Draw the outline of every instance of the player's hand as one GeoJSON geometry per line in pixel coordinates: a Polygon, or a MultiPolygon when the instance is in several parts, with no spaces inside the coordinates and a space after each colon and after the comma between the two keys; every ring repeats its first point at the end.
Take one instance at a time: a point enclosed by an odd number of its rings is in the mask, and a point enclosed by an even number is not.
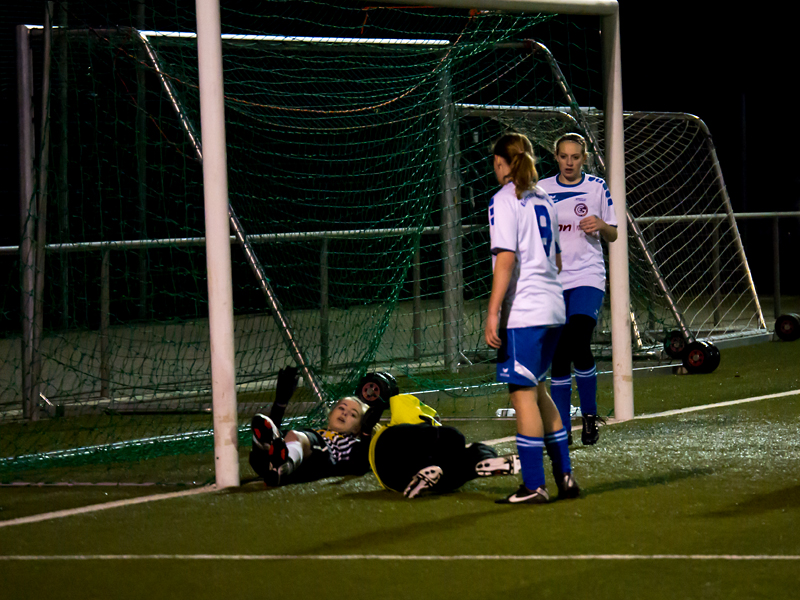
{"type": "Polygon", "coordinates": [[[382,411],[390,408],[390,404],[389,399],[384,399],[381,395],[369,400],[361,398],[369,409],[376,408],[374,409],[382,411]]]}
{"type": "Polygon", "coordinates": [[[297,367],[290,366],[280,369],[277,378],[275,401],[279,404],[287,404],[292,396],[297,387],[299,379],[297,367]]]}
{"type": "Polygon", "coordinates": [[[488,345],[493,348],[499,349],[501,345],[501,341],[497,333],[498,323],[498,316],[490,314],[487,317],[487,321],[485,331],[485,339],[488,345]]]}
{"type": "Polygon", "coordinates": [[[600,233],[607,225],[604,221],[596,216],[592,215],[584,218],[579,222],[579,228],[588,235],[591,235],[595,237],[599,237],[600,233]]]}
{"type": "Polygon", "coordinates": [[[376,425],[378,424],[385,410],[388,406],[388,401],[385,406],[380,402],[371,404],[362,418],[361,427],[361,436],[362,440],[369,440],[375,432],[376,425]]]}

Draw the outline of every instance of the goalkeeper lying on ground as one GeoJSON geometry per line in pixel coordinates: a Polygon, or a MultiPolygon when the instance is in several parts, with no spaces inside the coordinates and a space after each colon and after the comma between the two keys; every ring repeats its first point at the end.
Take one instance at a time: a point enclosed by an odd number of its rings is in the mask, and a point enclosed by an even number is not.
{"type": "Polygon", "coordinates": [[[270,486],[311,481],[337,475],[362,475],[371,468],[382,486],[413,498],[423,491],[448,492],[479,476],[514,474],[519,472],[519,458],[515,455],[499,457],[494,449],[482,443],[467,444],[464,437],[456,428],[440,425],[435,411],[410,394],[395,394],[388,402],[379,396],[345,397],[338,401],[330,411],[327,428],[280,431],[279,427],[287,405],[296,388],[298,377],[296,368],[290,367],[279,371],[276,398],[268,417],[258,413],[252,420],[253,443],[250,458],[251,467],[270,486]],[[387,427],[377,423],[387,406],[392,410],[392,419],[387,427]]]}
{"type": "Polygon", "coordinates": [[[468,445],[462,433],[453,427],[441,425],[435,410],[421,402],[411,394],[399,394],[390,398],[391,422],[386,426],[379,426],[371,439],[369,457],[373,472],[381,485],[385,488],[404,493],[407,498],[414,498],[425,490],[440,493],[451,492],[476,477],[515,474],[521,470],[518,455],[499,456],[493,447],[476,441],[468,445]]]}
{"type": "Polygon", "coordinates": [[[368,451],[372,429],[379,420],[384,407],[374,406],[370,408],[361,399],[351,396],[340,399],[329,412],[327,428],[290,430],[281,432],[279,428],[287,405],[297,386],[298,380],[297,368],[288,367],[279,371],[275,398],[269,416],[257,413],[251,421],[253,440],[249,461],[252,468],[270,486],[311,481],[337,475],[362,475],[369,470],[368,451]]]}

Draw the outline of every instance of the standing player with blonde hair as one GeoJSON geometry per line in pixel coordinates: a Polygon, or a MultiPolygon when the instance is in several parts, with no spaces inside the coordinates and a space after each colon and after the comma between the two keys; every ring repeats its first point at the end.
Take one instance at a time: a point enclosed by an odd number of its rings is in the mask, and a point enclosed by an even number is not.
{"type": "Polygon", "coordinates": [[[573,498],[579,495],[579,488],[572,474],[566,430],[554,403],[542,385],[565,320],[565,306],[558,272],[560,268],[558,220],[552,201],[537,184],[538,178],[531,144],[526,136],[516,133],[506,133],[494,144],[493,164],[498,183],[502,186],[489,203],[490,247],[493,258],[493,279],[484,338],[489,346],[498,349],[497,380],[508,384],[511,402],[516,412],[517,444],[521,465],[523,483],[516,492],[497,502],[545,504],[550,498],[545,483],[543,456],[545,447],[552,462],[553,471],[560,498],[573,498]]]}
{"type": "Polygon", "coordinates": [[[602,306],[606,285],[605,268],[601,239],[611,243],[617,239],[617,221],[610,193],[603,179],[584,173],[582,169],[588,158],[585,139],[580,134],[570,133],[560,137],[553,147],[560,174],[543,180],[540,185],[552,198],[558,214],[563,266],[560,276],[564,292],[567,322],[553,357],[551,372],[551,393],[563,421],[568,427],[570,422],[572,381],[571,368],[573,364],[582,414],[582,444],[593,445],[599,440],[598,422],[596,365],[591,349],[591,338],[602,306]]]}

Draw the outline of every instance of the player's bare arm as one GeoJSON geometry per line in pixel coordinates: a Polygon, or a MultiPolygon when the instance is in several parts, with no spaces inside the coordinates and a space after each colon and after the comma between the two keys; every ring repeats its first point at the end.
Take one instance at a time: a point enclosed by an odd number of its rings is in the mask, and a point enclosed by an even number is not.
{"type": "Polygon", "coordinates": [[[494,270],[491,295],[490,295],[485,334],[485,338],[488,345],[493,348],[500,348],[501,341],[497,333],[499,320],[499,315],[500,309],[511,279],[516,260],[515,252],[502,251],[497,254],[494,270]]]}

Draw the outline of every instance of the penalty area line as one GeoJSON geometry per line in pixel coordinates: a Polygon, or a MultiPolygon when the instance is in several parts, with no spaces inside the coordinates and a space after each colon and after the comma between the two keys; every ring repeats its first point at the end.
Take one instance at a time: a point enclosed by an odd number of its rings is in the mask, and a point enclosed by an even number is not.
{"type": "Polygon", "coordinates": [[[15,525],[34,523],[77,515],[96,512],[104,510],[140,504],[201,494],[216,491],[216,484],[195,489],[145,496],[76,508],[57,511],[2,521],[0,521],[0,528],[15,525]]]}
{"type": "MultiPolygon", "coordinates": [[[[729,406],[796,395],[800,395],[800,389],[791,391],[741,399],[710,404],[671,410],[658,413],[653,413],[634,416],[634,420],[638,420],[659,418],[729,406]]],[[[516,440],[516,436],[511,436],[483,442],[487,445],[497,445],[503,443],[512,442],[516,440]]],[[[580,424],[572,427],[572,431],[579,431],[581,428],[580,424]]],[[[613,419],[609,419],[609,424],[620,422],[613,419]]]]}
{"type": "Polygon", "coordinates": [[[635,416],[634,419],[649,419],[676,415],[722,407],[730,406],[764,400],[785,397],[800,394],[800,389],[791,391],[766,395],[736,400],[728,401],[693,407],[689,407],[656,413],[635,416]]]}
{"type": "Polygon", "coordinates": [[[504,561],[561,561],[565,560],[582,561],[678,561],[768,561],[800,561],[800,555],[742,555],[720,554],[656,554],[646,555],[618,554],[574,555],[453,555],[449,556],[433,555],[260,555],[239,554],[227,555],[203,554],[149,554],[145,555],[125,554],[99,554],[97,555],[16,555],[0,556],[0,561],[45,561],[60,560],[64,561],[163,560],[198,560],[243,561],[272,561],[276,560],[295,561],[361,561],[366,560],[389,561],[485,561],[489,560],[504,561]]]}

